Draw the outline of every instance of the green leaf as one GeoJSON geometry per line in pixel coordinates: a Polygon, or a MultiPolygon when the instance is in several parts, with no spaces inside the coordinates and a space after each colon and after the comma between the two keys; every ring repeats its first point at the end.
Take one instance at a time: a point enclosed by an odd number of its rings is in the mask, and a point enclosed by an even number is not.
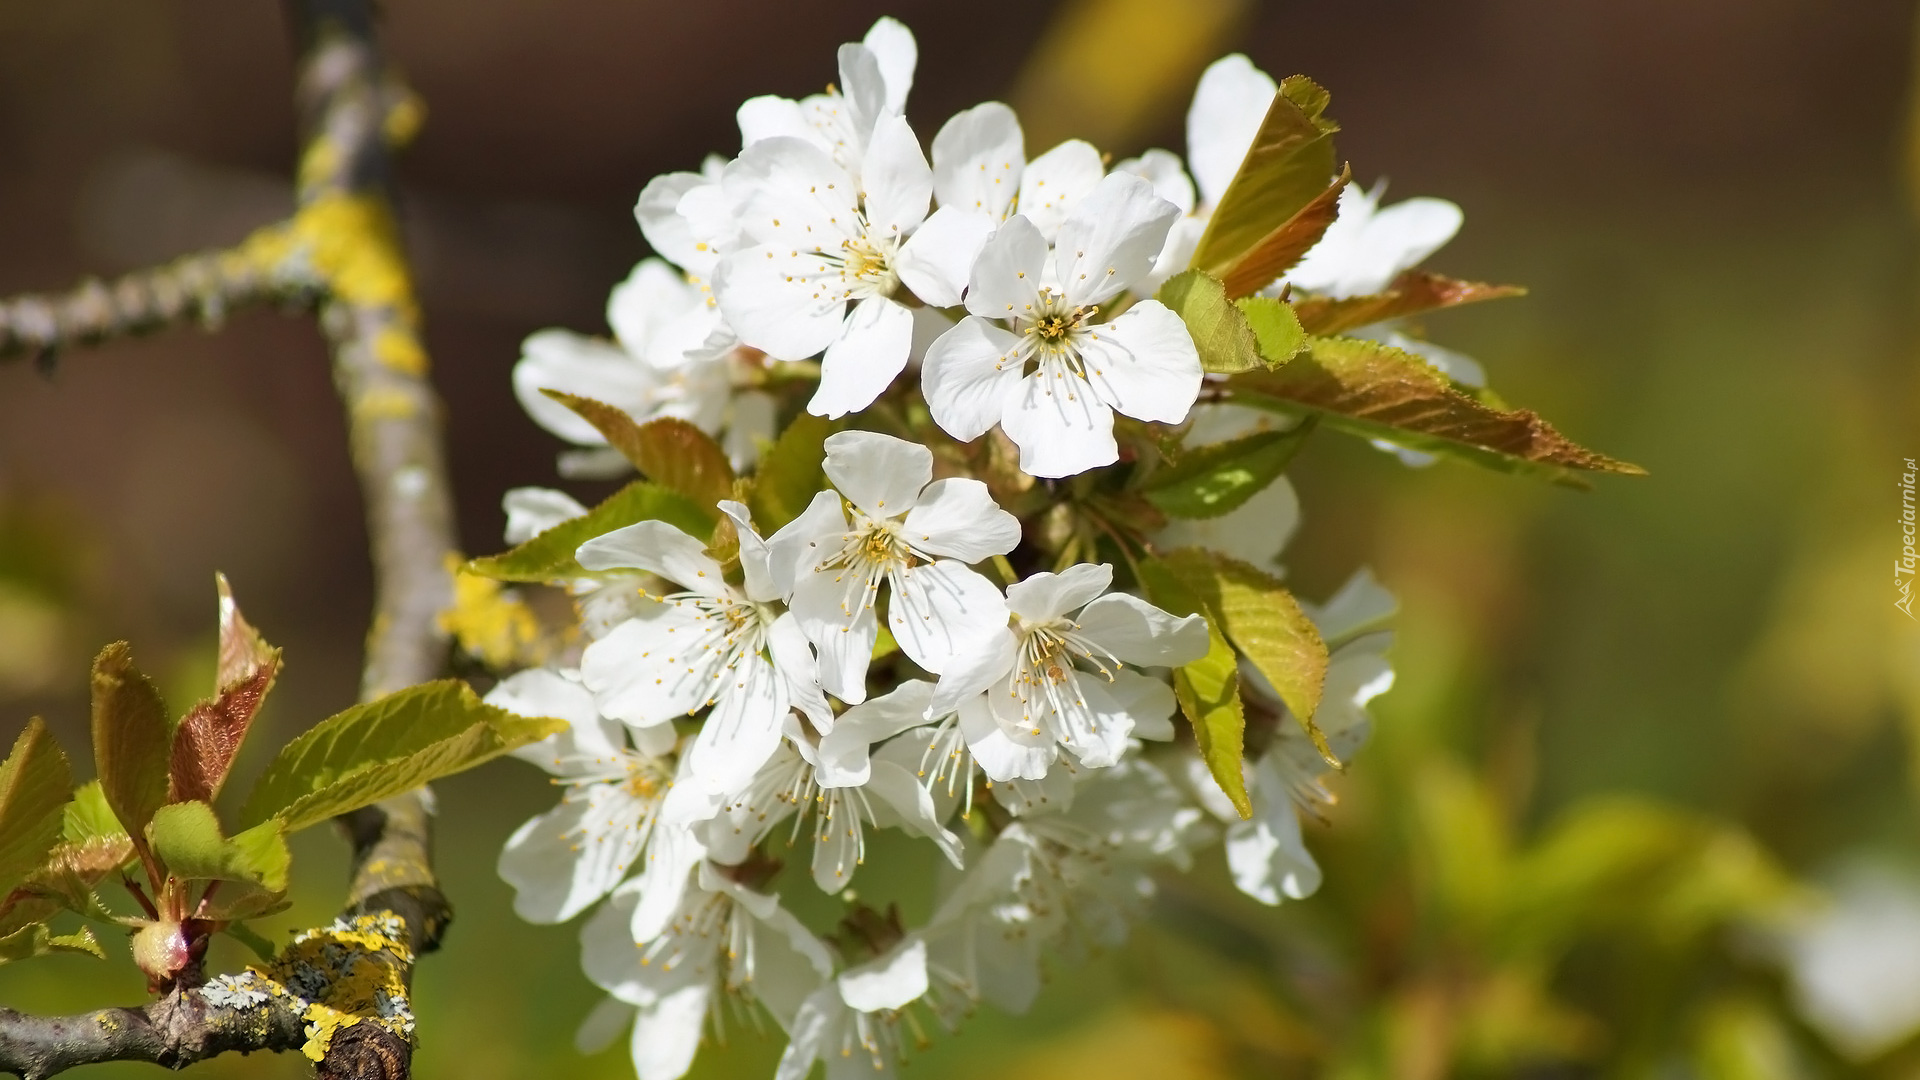
{"type": "Polygon", "coordinates": [[[183,880],[212,880],[247,883],[272,892],[285,892],[290,861],[281,821],[273,818],[230,839],[225,837],[212,807],[204,802],[194,801],[165,806],[158,811],[148,829],[153,852],[171,876],[183,880]]]}
{"type": "Polygon", "coordinates": [[[684,496],[647,481],[634,481],[582,516],[563,522],[504,553],[472,560],[465,566],[470,572],[507,582],[537,582],[597,576],[578,565],[574,553],[587,540],[644,520],[662,520],[698,538],[711,535],[718,511],[704,510],[684,496]]]}
{"type": "Polygon", "coordinates": [[[1329,660],[1328,650],[1311,620],[1280,581],[1250,565],[1217,552],[1196,548],[1183,548],[1161,554],[1160,562],[1183,582],[1203,606],[1210,621],[1270,683],[1321,754],[1334,768],[1342,767],[1313,718],[1319,704],[1329,660]]]}
{"type": "Polygon", "coordinates": [[[129,645],[119,641],[105,648],[94,661],[92,676],[92,733],[96,766],[105,799],[137,849],[145,850],[145,827],[167,798],[171,734],[161,699],[153,684],[133,666],[129,645]]]}
{"type": "Polygon", "coordinates": [[[0,938],[0,964],[56,953],[83,953],[102,959],[106,958],[104,952],[90,931],[84,927],[75,933],[66,935],[54,935],[45,923],[35,923],[0,938]]]}
{"type": "Polygon", "coordinates": [[[1340,174],[1323,190],[1239,257],[1221,276],[1229,298],[1249,297],[1271,284],[1292,267],[1320,240],[1337,215],[1338,197],[1351,178],[1350,168],[1343,168],[1340,174]]]}
{"type": "Polygon", "coordinates": [[[36,716],[28,721],[4,763],[0,763],[0,896],[4,894],[41,863],[60,836],[64,809],[71,799],[72,779],[67,759],[50,734],[44,721],[36,716]]]}
{"type": "Polygon", "coordinates": [[[1204,370],[1214,373],[1236,373],[1264,367],[1255,334],[1242,310],[1227,299],[1224,285],[1217,279],[1199,270],[1189,269],[1171,278],[1161,286],[1154,298],[1181,317],[1193,339],[1204,370]]]}
{"type": "Polygon", "coordinates": [[[690,499],[700,508],[711,511],[717,502],[731,498],[734,476],[726,454],[711,437],[686,420],[666,416],[641,424],[622,409],[593,399],[548,389],[541,391],[587,420],[647,478],[690,499]]]}
{"type": "Polygon", "coordinates": [[[1525,295],[1526,289],[1516,286],[1498,285],[1458,280],[1410,269],[1398,277],[1385,292],[1342,299],[1311,297],[1295,300],[1293,306],[1302,325],[1314,335],[1332,335],[1385,320],[1412,316],[1430,311],[1489,300],[1525,295]]]}
{"type": "Polygon", "coordinates": [[[1452,456],[1506,471],[1531,473],[1577,487],[1586,486],[1574,470],[1644,476],[1643,469],[1584,448],[1570,441],[1530,410],[1504,410],[1461,391],[1447,377],[1417,356],[1378,342],[1349,338],[1310,338],[1308,350],[1275,370],[1246,372],[1228,382],[1237,403],[1319,415],[1330,425],[1366,437],[1383,439],[1416,450],[1452,456]]]}
{"type": "Polygon", "coordinates": [[[273,686],[281,665],[281,651],[268,645],[240,613],[224,575],[216,575],[219,604],[220,637],[214,696],[195,705],[182,719],[174,732],[169,767],[168,801],[211,800],[218,794],[256,714],[273,686]]]}
{"type": "Polygon", "coordinates": [[[565,721],[524,717],[484,704],[465,683],[453,679],[416,686],[350,709],[321,722],[284,748],[261,776],[239,816],[247,827],[278,817],[290,833],[454,773],[566,729],[565,721]]]}
{"type": "Polygon", "coordinates": [[[1311,420],[1287,431],[1265,431],[1226,441],[1183,450],[1177,462],[1154,472],[1140,487],[1146,499],[1165,514],[1185,518],[1208,518],[1220,516],[1240,507],[1252,496],[1272,483],[1288,465],[1314,426],[1311,420]]]}
{"type": "Polygon", "coordinates": [[[1336,172],[1332,135],[1339,126],[1323,115],[1330,95],[1305,77],[1296,76],[1283,80],[1243,162],[1215,210],[1188,266],[1225,278],[1235,264],[1324,192],[1336,172]]]}
{"type": "Polygon", "coordinates": [[[826,487],[823,469],[825,439],[841,427],[837,422],[803,412],[789,424],[770,448],[761,454],[749,504],[755,524],[763,535],[770,535],[800,515],[816,494],[826,487]]]}
{"type": "Polygon", "coordinates": [[[94,780],[82,785],[73,792],[72,800],[63,810],[62,837],[65,841],[77,843],[100,838],[125,838],[127,834],[108,804],[101,782],[94,780]]]}
{"type": "Polygon", "coordinates": [[[278,951],[273,943],[259,934],[242,922],[234,922],[223,928],[223,932],[233,937],[252,951],[263,961],[272,961],[278,951]]]}
{"type": "Polygon", "coordinates": [[[1292,306],[1276,299],[1264,297],[1248,297],[1234,301],[1255,338],[1258,354],[1267,367],[1276,367],[1289,361],[1307,346],[1307,334],[1292,306]]]}
{"type": "MultiPolygon", "coordinates": [[[[1176,699],[1195,734],[1197,747],[1213,778],[1243,818],[1251,818],[1252,808],[1245,787],[1243,767],[1245,719],[1238,683],[1237,656],[1210,616],[1208,620],[1209,650],[1205,657],[1176,669],[1173,678],[1176,699]]],[[[1144,559],[1138,567],[1141,581],[1153,603],[1173,614],[1207,614],[1201,597],[1173,569],[1156,559],[1144,559]]]]}

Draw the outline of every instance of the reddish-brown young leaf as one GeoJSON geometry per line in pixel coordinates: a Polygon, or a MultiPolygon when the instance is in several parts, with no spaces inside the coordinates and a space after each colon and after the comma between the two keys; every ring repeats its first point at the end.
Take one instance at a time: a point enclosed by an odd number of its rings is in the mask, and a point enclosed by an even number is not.
{"type": "Polygon", "coordinates": [[[1411,269],[1400,275],[1385,292],[1343,299],[1305,298],[1294,300],[1293,306],[1304,327],[1311,334],[1326,336],[1389,319],[1405,317],[1435,310],[1488,300],[1524,295],[1526,290],[1520,286],[1490,284],[1459,280],[1411,269]]]}
{"type": "Polygon", "coordinates": [[[1229,300],[1253,295],[1288,271],[1318,242],[1337,216],[1339,195],[1352,177],[1349,165],[1324,190],[1240,256],[1221,276],[1229,300]]]}
{"type": "Polygon", "coordinates": [[[1464,392],[1423,359],[1382,343],[1362,339],[1314,337],[1304,351],[1276,369],[1251,371],[1230,377],[1228,384],[1237,399],[1258,406],[1262,397],[1285,405],[1289,411],[1317,414],[1330,426],[1430,453],[1452,455],[1505,471],[1530,472],[1575,487],[1585,486],[1577,471],[1643,475],[1645,470],[1577,445],[1532,411],[1502,408],[1464,392]]]}
{"type": "Polygon", "coordinates": [[[168,801],[174,803],[197,800],[209,802],[218,794],[255,716],[276,679],[281,665],[281,652],[267,644],[239,611],[223,574],[216,577],[219,596],[220,644],[214,696],[195,705],[182,719],[174,735],[169,764],[168,801]]]}
{"type": "Polygon", "coordinates": [[[717,502],[732,497],[734,476],[725,452],[710,436],[685,420],[665,416],[642,424],[618,408],[596,400],[549,389],[541,391],[587,420],[649,480],[694,500],[702,509],[711,510],[717,502]]]}

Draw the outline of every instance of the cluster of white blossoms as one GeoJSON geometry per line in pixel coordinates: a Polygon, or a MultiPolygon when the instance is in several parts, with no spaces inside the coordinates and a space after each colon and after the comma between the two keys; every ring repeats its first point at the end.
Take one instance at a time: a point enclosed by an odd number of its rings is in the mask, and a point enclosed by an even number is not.
{"type": "MultiPolygon", "coordinates": [[[[654,252],[609,298],[610,341],[550,329],[528,339],[513,385],[534,420],[571,444],[562,474],[604,478],[631,467],[614,438],[545,390],[612,405],[638,424],[672,416],[713,437],[749,489],[786,417],[811,412],[837,429],[818,444],[820,487],[785,520],[755,522],[747,494],[712,505],[713,536],[652,518],[572,537],[577,630],[562,662],[505,677],[489,700],[515,712],[566,719],[569,731],[520,752],[565,790],[558,806],[515,831],[498,862],[524,919],[549,924],[584,914],[582,965],[609,997],[579,1032],[583,1050],[608,1044],[628,1027],[641,1080],[683,1076],[704,1036],[762,1010],[790,1039],[777,1077],[798,1080],[822,1059],[830,1076],[888,1074],[921,1029],[914,1007],[950,1025],[980,1001],[1020,1011],[1035,999],[1046,958],[1118,941],[1152,896],[1154,873],[1180,869],[1217,840],[1239,889],[1268,905],[1312,894],[1321,878],[1300,826],[1333,799],[1324,775],[1368,738],[1368,701],[1389,687],[1392,598],[1363,569],[1324,605],[1301,605],[1318,633],[1318,748],[1256,657],[1226,655],[1251,732],[1239,809],[1180,726],[1176,672],[1228,646],[1204,614],[1175,614],[1148,600],[1140,563],[1172,549],[1202,549],[1270,576],[1299,510],[1283,475],[1221,514],[1163,514],[1097,486],[1137,465],[1127,431],[1166,430],[1192,451],[1275,427],[1275,415],[1201,397],[1212,383],[1183,318],[1151,294],[1187,262],[1276,97],[1276,82],[1236,55],[1207,69],[1188,118],[1188,161],[1160,149],[1108,168],[1099,150],[1076,139],[1028,158],[1018,118],[997,101],[962,111],[924,145],[904,114],[918,54],[907,28],[888,18],[838,54],[838,86],[803,100],[757,97],[740,107],[741,152],[646,184],[635,213],[654,252]],[[849,890],[877,829],[924,839],[939,897],[922,919],[881,913],[849,890]],[[849,898],[839,931],[803,924],[773,890],[807,885],[783,867],[802,858],[817,889],[849,898]]],[[[1343,298],[1376,293],[1451,237],[1461,220],[1452,204],[1425,198],[1381,208],[1380,192],[1346,188],[1333,224],[1284,279],[1292,294],[1343,298]]],[[[523,488],[507,495],[509,542],[537,541],[594,519],[559,491],[523,488]]],[[[1469,381],[1471,361],[1432,351],[1385,323],[1357,333],[1405,343],[1469,381]]]]}

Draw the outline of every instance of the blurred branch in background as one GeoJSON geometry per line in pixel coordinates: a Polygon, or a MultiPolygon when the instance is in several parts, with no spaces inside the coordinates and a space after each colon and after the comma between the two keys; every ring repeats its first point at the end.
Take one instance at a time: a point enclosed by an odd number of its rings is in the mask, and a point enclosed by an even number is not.
{"type": "MultiPolygon", "coordinates": [[[[366,502],[376,582],[375,608],[366,648],[362,700],[369,701],[435,677],[446,663],[447,638],[438,618],[451,600],[449,564],[457,558],[437,399],[429,382],[418,307],[393,212],[389,151],[411,139],[421,120],[421,106],[390,69],[375,40],[372,6],[360,0],[294,0],[286,6],[300,46],[298,93],[305,129],[292,218],[257,230],[238,247],[128,276],[110,288],[91,282],[65,298],[28,297],[0,304],[0,349],[41,353],[150,329],[193,315],[210,322],[230,306],[269,296],[317,299],[319,322],[332,347],[336,385],[348,413],[352,456],[366,502]]],[[[271,999],[258,1002],[233,986],[178,986],[145,1012],[45,1019],[0,1012],[0,1069],[33,1080],[88,1062],[131,1058],[179,1066],[229,1050],[289,1050],[301,1026],[271,999]]],[[[356,926],[399,926],[398,943],[375,934],[368,948],[400,955],[404,981],[410,979],[412,957],[435,948],[451,912],[432,872],[428,797],[418,790],[341,819],[355,847],[347,911],[356,926]]],[[[347,1020],[310,1047],[322,1078],[397,1080],[410,1074],[411,1042],[382,1026],[347,1020]]]]}
{"type": "Polygon", "coordinates": [[[1132,152],[1137,141],[1189,97],[1198,73],[1238,32],[1251,15],[1252,0],[1185,0],[1176,4],[1157,0],[1067,0],[1048,25],[1027,57],[1009,100],[1021,118],[1030,154],[1073,136],[1086,139],[1103,151],[1132,152]]]}

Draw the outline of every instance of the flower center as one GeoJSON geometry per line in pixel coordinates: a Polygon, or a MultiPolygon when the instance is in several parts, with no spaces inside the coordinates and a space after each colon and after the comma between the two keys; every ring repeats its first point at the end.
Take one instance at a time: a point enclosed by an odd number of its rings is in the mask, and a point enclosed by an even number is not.
{"type": "Polygon", "coordinates": [[[1020,320],[1018,325],[1025,339],[1024,375],[1050,368],[1057,368],[1056,375],[1070,374],[1084,378],[1085,371],[1079,348],[1079,337],[1089,332],[1089,323],[1100,311],[1097,305],[1069,306],[1062,295],[1044,286],[1040,291],[1040,302],[1036,313],[1030,320],[1020,320]]]}
{"type": "Polygon", "coordinates": [[[897,244],[894,239],[875,237],[863,231],[859,237],[842,240],[838,252],[822,252],[822,256],[831,262],[837,262],[845,286],[845,298],[856,300],[877,296],[888,297],[898,290],[900,280],[892,265],[897,244]]]}
{"type": "Polygon", "coordinates": [[[913,566],[917,560],[902,533],[900,522],[892,519],[872,519],[856,508],[850,508],[855,527],[844,535],[842,548],[821,565],[822,570],[844,568],[852,569],[876,578],[913,566]]]}

